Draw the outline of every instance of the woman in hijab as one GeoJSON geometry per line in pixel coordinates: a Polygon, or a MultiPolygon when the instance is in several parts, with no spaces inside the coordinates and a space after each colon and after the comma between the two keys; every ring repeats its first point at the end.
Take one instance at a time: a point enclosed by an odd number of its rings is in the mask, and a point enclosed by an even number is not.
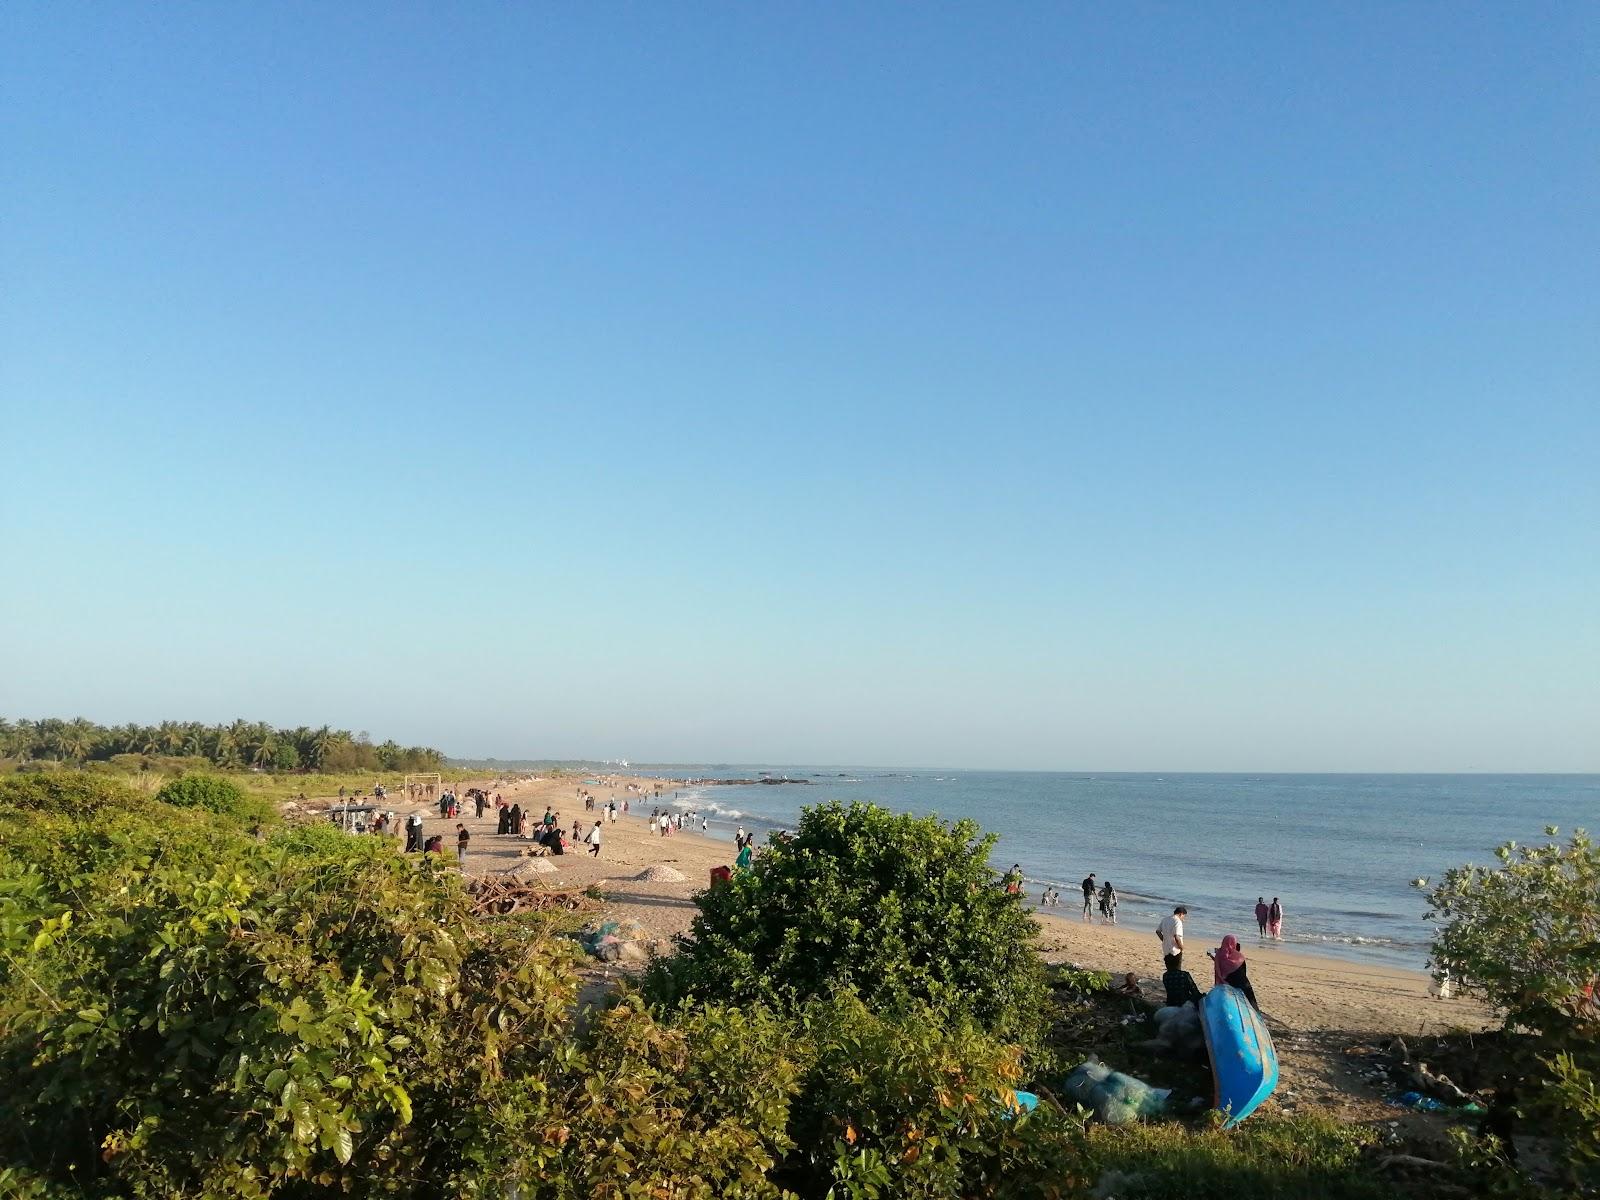
{"type": "Polygon", "coordinates": [[[523,815],[520,804],[513,804],[509,811],[507,832],[519,836],[522,832],[522,825],[523,815]]]}
{"type": "Polygon", "coordinates": [[[1099,907],[1103,921],[1113,924],[1117,924],[1118,895],[1111,881],[1106,880],[1101,889],[1099,897],[1099,907]]]}
{"type": "Polygon", "coordinates": [[[1242,992],[1253,1007],[1259,1011],[1259,1006],[1247,975],[1245,959],[1235,935],[1225,935],[1218,950],[1207,952],[1214,962],[1214,981],[1216,985],[1228,984],[1242,992]]]}
{"type": "Polygon", "coordinates": [[[498,815],[497,834],[502,835],[507,834],[510,830],[510,809],[502,804],[498,806],[498,815]]]}
{"type": "Polygon", "coordinates": [[[1268,931],[1273,940],[1281,940],[1282,928],[1283,910],[1278,898],[1275,896],[1269,907],[1268,916],[1268,931]]]}

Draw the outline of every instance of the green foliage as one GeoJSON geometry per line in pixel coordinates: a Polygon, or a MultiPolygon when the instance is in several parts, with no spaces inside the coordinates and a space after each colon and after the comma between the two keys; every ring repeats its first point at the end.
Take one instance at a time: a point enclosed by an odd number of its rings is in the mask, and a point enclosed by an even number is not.
{"type": "Polygon", "coordinates": [[[129,809],[139,807],[147,797],[116,779],[74,772],[52,772],[19,774],[0,778],[0,811],[25,811],[88,815],[107,809],[129,809]]]}
{"type": "Polygon", "coordinates": [[[1596,1101],[1595,1076],[1600,1073],[1600,848],[1580,829],[1564,844],[1553,841],[1537,846],[1503,845],[1496,850],[1499,867],[1454,867],[1428,892],[1429,918],[1444,922],[1434,941],[1433,962],[1456,975],[1463,987],[1482,996],[1503,1015],[1507,1030],[1522,1029],[1532,1034],[1523,1063],[1513,1069],[1527,1097],[1523,1110],[1559,1136],[1570,1177],[1600,1184],[1600,1101],[1596,1101]]]}
{"type": "Polygon", "coordinates": [[[873,1007],[886,1010],[928,1003],[951,1015],[970,1015],[1005,1037],[1032,1037],[1040,1028],[1044,996],[1043,974],[1032,944],[1037,930],[1019,898],[996,887],[987,860],[993,837],[983,837],[975,823],[895,814],[869,804],[831,803],[805,809],[795,836],[771,842],[748,870],[698,896],[699,911],[677,954],[657,969],[650,983],[655,997],[670,1000],[683,996],[790,1006],[845,986],[873,1007]]]}
{"type": "Polygon", "coordinates": [[[204,775],[185,775],[164,785],[156,794],[156,801],[179,808],[199,808],[213,813],[244,819],[260,819],[270,814],[270,807],[247,795],[238,785],[227,779],[204,775]]]}
{"type": "Polygon", "coordinates": [[[1085,999],[1105,992],[1111,985],[1112,976],[1109,972],[1082,968],[1067,964],[1049,966],[1047,974],[1049,984],[1059,998],[1085,999]]]}
{"type": "Polygon", "coordinates": [[[462,1096],[493,1095],[501,1079],[537,1073],[541,1049],[557,1037],[576,990],[564,952],[510,923],[476,923],[454,877],[431,863],[411,864],[384,845],[315,827],[285,831],[261,844],[242,835],[233,822],[197,811],[188,825],[118,813],[110,854],[103,836],[54,817],[69,846],[45,871],[30,858],[54,839],[8,841],[0,885],[0,1078],[0,1159],[45,1179],[74,1180],[84,1196],[245,1197],[278,1194],[295,1179],[356,1196],[408,1189],[418,1177],[437,1181],[442,1194],[466,1194],[469,1183],[495,1174],[545,1111],[532,1101],[519,1108],[522,1124],[507,1130],[456,1128],[462,1096]]]}
{"type": "Polygon", "coordinates": [[[778,1177],[801,1195],[854,1200],[988,1196],[1045,1197],[1058,1194],[1082,1125],[1047,1103],[1032,1115],[1018,1115],[1015,1095],[1022,1073],[1020,1050],[981,1031],[970,1018],[952,1018],[922,1007],[888,1014],[872,1011],[855,995],[841,993],[809,1002],[800,1010],[793,1049],[806,1065],[788,1128],[796,1146],[778,1177]]]}
{"type": "Polygon", "coordinates": [[[594,1018],[581,1071],[572,1075],[564,1094],[559,1171],[529,1165],[523,1193],[532,1200],[669,1196],[683,1200],[764,1200],[782,1193],[767,1177],[779,1157],[792,1146],[785,1128],[798,1074],[786,1026],[769,1011],[712,1007],[674,1013],[670,1023],[656,1021],[638,1002],[625,1002],[594,1018]]]}
{"type": "MultiPolygon", "coordinates": [[[[1592,1192],[1600,1191],[1600,1076],[1595,1068],[1582,1066],[1574,1053],[1560,1053],[1548,1061],[1551,1077],[1548,1097],[1566,1152],[1566,1165],[1571,1182],[1592,1192]]],[[[1593,1065],[1595,1057],[1592,1046],[1586,1060],[1593,1065]]]]}
{"type": "Polygon", "coordinates": [[[167,721],[155,726],[127,725],[104,727],[81,717],[68,720],[53,718],[12,721],[0,717],[0,758],[24,762],[58,762],[81,764],[132,755],[148,758],[198,758],[216,768],[288,771],[303,767],[324,770],[383,770],[409,772],[437,770],[444,760],[441,752],[427,747],[402,747],[389,740],[375,747],[364,733],[318,728],[277,729],[265,723],[236,720],[226,725],[167,721]]]}
{"type": "Polygon", "coordinates": [[[1593,1015],[1593,986],[1600,977],[1600,848],[1580,829],[1565,846],[1557,842],[1536,846],[1503,845],[1495,851],[1501,866],[1489,868],[1470,865],[1451,869],[1428,893],[1429,919],[1445,922],[1434,941],[1433,963],[1451,970],[1466,989],[1479,993],[1506,1016],[1507,1026],[1523,1026],[1545,1033],[1562,1030],[1581,1017],[1586,1006],[1593,1015]]]}

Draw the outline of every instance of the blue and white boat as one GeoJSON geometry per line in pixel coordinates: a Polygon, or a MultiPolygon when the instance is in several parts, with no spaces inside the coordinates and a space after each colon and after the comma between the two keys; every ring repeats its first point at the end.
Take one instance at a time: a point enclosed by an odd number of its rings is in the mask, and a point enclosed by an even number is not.
{"type": "Polygon", "coordinates": [[[1213,988],[1205,997],[1202,1006],[1202,1025],[1215,1083],[1215,1107],[1225,1114],[1224,1128],[1232,1128],[1250,1116],[1275,1089],[1279,1078],[1279,1063],[1273,1041],[1263,1018],[1238,989],[1224,983],[1213,988]]]}

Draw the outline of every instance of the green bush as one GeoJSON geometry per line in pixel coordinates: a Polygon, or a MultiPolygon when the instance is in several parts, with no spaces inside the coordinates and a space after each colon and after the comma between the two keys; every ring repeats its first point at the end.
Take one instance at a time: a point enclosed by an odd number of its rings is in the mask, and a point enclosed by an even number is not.
{"type": "Polygon", "coordinates": [[[770,843],[747,870],[697,896],[698,912],[676,955],[657,968],[650,980],[651,995],[668,1002],[684,996],[730,1002],[762,1001],[788,1007],[844,987],[854,990],[869,1006],[887,1010],[928,1003],[953,1016],[970,1015],[1003,1037],[1033,1038],[1041,1027],[1045,993],[1042,968],[1033,947],[1037,930],[1019,898],[996,886],[987,860],[994,838],[981,836],[977,824],[895,814],[873,805],[831,803],[805,809],[795,835],[770,843]]]}
{"type": "Polygon", "coordinates": [[[256,843],[219,818],[196,815],[195,824],[157,831],[159,853],[143,852],[151,831],[125,819],[125,853],[97,867],[106,882],[85,899],[64,876],[41,870],[28,856],[42,841],[7,842],[0,878],[0,935],[8,967],[0,983],[0,1160],[41,1179],[71,1183],[81,1197],[243,1197],[310,1194],[309,1188],[359,1197],[410,1191],[424,1178],[442,1195],[465,1195],[506,1172],[549,1115],[531,1091],[516,1109],[517,1123],[490,1127],[461,1119],[464,1105],[495,1096],[505,1079],[538,1078],[561,1034],[576,990],[565,950],[513,923],[477,921],[452,873],[429,863],[411,864],[384,845],[313,826],[256,843]]]}
{"type": "Polygon", "coordinates": [[[18,811],[89,815],[108,809],[138,808],[147,797],[121,780],[73,771],[20,773],[0,778],[0,811],[18,811]]]}
{"type": "Polygon", "coordinates": [[[1503,1017],[1506,1031],[1527,1030],[1534,1037],[1508,1040],[1508,1044],[1527,1048],[1512,1070],[1525,1096],[1524,1111],[1559,1138],[1568,1178],[1600,1188],[1600,1120],[1596,1120],[1594,1081],[1600,1073],[1600,846],[1578,829],[1566,844],[1553,841],[1537,846],[1503,845],[1496,850],[1499,867],[1464,866],[1450,870],[1428,892],[1429,918],[1444,922],[1433,945],[1433,964],[1450,969],[1464,989],[1484,997],[1503,1017]]]}
{"type": "Polygon", "coordinates": [[[248,796],[233,780],[203,774],[186,774],[162,786],[155,796],[156,801],[179,808],[199,808],[210,812],[243,820],[261,820],[271,815],[271,806],[257,797],[248,796]]]}
{"type": "Polygon", "coordinates": [[[569,1075],[563,1091],[559,1157],[529,1158],[522,1193],[531,1200],[619,1199],[636,1196],[669,1196],[677,1200],[775,1200],[781,1193],[766,1175],[791,1144],[785,1130],[798,1073],[788,1028],[767,1010],[714,1007],[671,1013],[669,1021],[657,1021],[636,1001],[626,1001],[594,1018],[581,1065],[569,1075]]]}
{"type": "Polygon", "coordinates": [[[1060,1194],[1078,1150],[1082,1125],[1046,1101],[1033,1115],[1018,1115],[1015,1092],[1023,1075],[1020,1050],[985,1033],[968,1018],[952,1018],[926,1007],[887,1014],[872,1011],[855,996],[843,993],[809,1002],[798,1015],[794,1049],[806,1065],[788,1128],[795,1147],[776,1177],[801,1196],[861,1200],[891,1197],[918,1200],[981,1196],[1047,1197],[1060,1194]]]}

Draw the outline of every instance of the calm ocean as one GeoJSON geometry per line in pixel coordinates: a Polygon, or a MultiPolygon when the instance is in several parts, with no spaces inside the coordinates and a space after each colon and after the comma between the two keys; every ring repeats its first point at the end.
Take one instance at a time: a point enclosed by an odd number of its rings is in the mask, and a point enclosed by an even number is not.
{"type": "Polygon", "coordinates": [[[775,766],[635,766],[643,774],[679,778],[749,778],[763,773],[808,779],[809,785],[714,786],[682,792],[678,805],[711,813],[711,833],[728,838],[739,821],[755,832],[796,825],[801,806],[826,800],[871,801],[896,810],[974,819],[1001,837],[991,860],[998,870],[1020,862],[1036,902],[1045,882],[1060,887],[1063,915],[1075,916],[1081,906],[1080,880],[1090,870],[1113,882],[1122,897],[1121,924],[1149,928],[1178,900],[1189,905],[1191,932],[1210,939],[1236,931],[1248,947],[1255,939],[1253,908],[1257,896],[1280,897],[1286,911],[1285,940],[1291,947],[1414,968],[1424,965],[1430,936],[1424,905],[1409,881],[1467,861],[1490,862],[1495,844],[1540,840],[1547,824],[1600,831],[1600,776],[1184,775],[921,771],[775,766]]]}

